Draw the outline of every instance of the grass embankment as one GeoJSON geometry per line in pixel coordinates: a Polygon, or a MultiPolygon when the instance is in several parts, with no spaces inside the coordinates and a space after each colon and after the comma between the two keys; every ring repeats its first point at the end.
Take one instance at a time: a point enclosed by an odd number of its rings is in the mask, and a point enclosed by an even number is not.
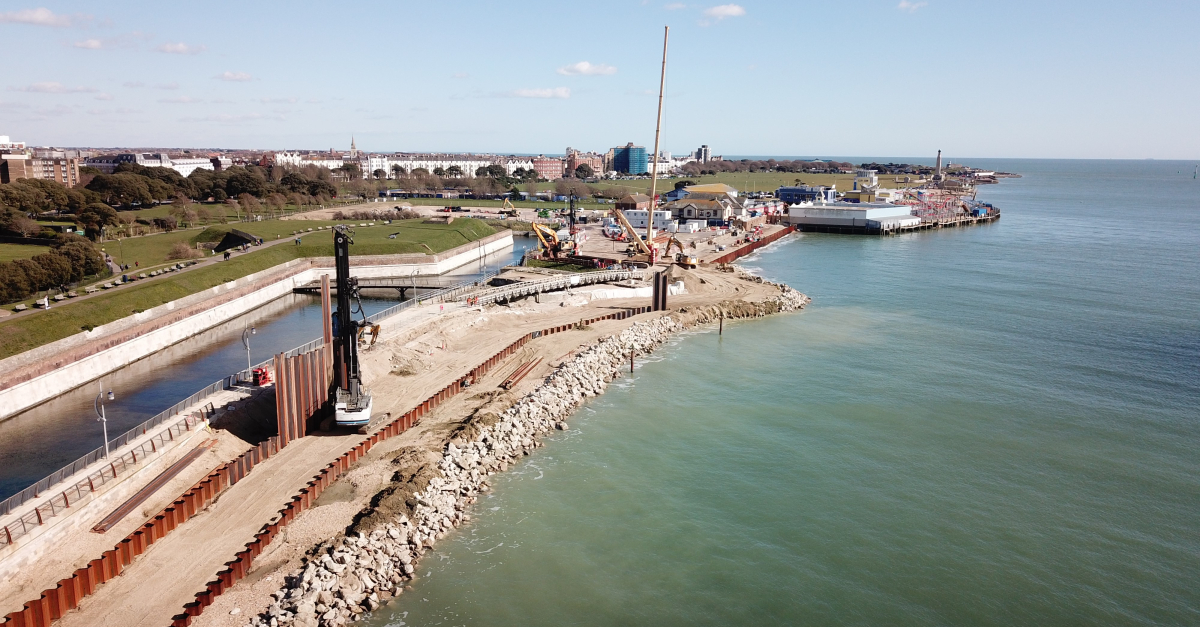
{"type": "Polygon", "coordinates": [[[51,247],[39,245],[21,244],[4,243],[0,245],[0,262],[6,262],[21,259],[29,259],[36,255],[48,252],[51,247]]]}
{"type": "MultiPolygon", "coordinates": [[[[0,358],[8,357],[201,291],[298,258],[333,255],[332,235],[327,230],[304,234],[301,245],[285,243],[265,248],[253,248],[226,261],[192,269],[143,283],[136,283],[78,301],[57,304],[49,310],[32,312],[0,322],[0,358]]],[[[371,227],[356,227],[351,254],[361,255],[439,252],[486,237],[497,231],[479,220],[459,219],[450,224],[425,224],[418,219],[371,227]],[[397,232],[396,240],[387,236],[397,232]]],[[[272,228],[255,230],[262,222],[231,226],[266,239],[272,228]]]]}

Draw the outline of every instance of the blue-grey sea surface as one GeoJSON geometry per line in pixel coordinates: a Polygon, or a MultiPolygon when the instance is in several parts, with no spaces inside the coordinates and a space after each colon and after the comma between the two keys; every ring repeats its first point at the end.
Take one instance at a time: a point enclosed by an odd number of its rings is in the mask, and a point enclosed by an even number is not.
{"type": "Polygon", "coordinates": [[[473,507],[474,520],[426,554],[412,589],[374,614],[368,624],[505,626],[678,625],[1200,625],[1200,190],[1191,162],[1004,161],[972,163],[1025,175],[980,190],[980,198],[1002,206],[1003,219],[992,225],[887,238],[799,235],[744,261],[763,276],[784,281],[815,298],[805,312],[727,325],[721,338],[712,328],[681,337],[576,414],[570,427],[510,472],[494,477],[495,490],[473,507]]]}

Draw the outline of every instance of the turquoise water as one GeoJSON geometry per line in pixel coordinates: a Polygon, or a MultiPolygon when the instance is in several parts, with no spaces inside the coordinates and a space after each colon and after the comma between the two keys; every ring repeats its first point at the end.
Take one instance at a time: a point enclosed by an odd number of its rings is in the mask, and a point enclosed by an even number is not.
{"type": "Polygon", "coordinates": [[[993,225],[889,238],[806,235],[787,240],[744,262],[765,276],[783,280],[815,298],[806,312],[726,325],[723,338],[708,330],[679,339],[577,414],[568,431],[493,483],[496,489],[475,507],[475,521],[426,556],[413,589],[372,618],[371,625],[1200,625],[1200,249],[1200,185],[1189,162],[978,161],[972,164],[1026,174],[980,193],[1003,207],[1004,219],[993,225]]]}

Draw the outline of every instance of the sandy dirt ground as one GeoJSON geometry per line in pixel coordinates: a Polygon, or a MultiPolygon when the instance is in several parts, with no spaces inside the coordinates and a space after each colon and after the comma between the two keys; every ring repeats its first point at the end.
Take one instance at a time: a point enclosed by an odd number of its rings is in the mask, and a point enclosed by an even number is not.
{"type": "MultiPolygon", "coordinates": [[[[63,626],[164,626],[233,558],[324,465],[355,445],[363,436],[320,432],[293,443],[221,495],[212,506],[171,533],[61,620],[63,626]]],[[[492,407],[512,401],[539,384],[543,377],[579,347],[634,324],[663,314],[651,313],[620,321],[603,321],[581,329],[534,339],[472,388],[448,401],[406,433],[381,443],[322,495],[315,507],[300,514],[255,562],[251,576],[220,596],[193,625],[240,625],[266,607],[284,574],[296,568],[308,549],[351,528],[375,495],[392,483],[399,460],[437,459],[455,428],[486,404],[492,407]],[[539,355],[545,360],[511,392],[497,387],[518,365],[539,355]]],[[[647,305],[647,299],[589,299],[583,290],[554,304],[526,299],[508,306],[478,307],[427,305],[396,317],[402,319],[384,325],[383,339],[363,354],[365,380],[375,396],[375,413],[397,416],[527,332],[575,322],[628,307],[647,305]]],[[[670,298],[671,309],[742,300],[764,300],[778,290],[738,274],[707,268],[692,273],[675,267],[669,271],[686,285],[689,293],[670,298]]],[[[186,489],[186,485],[161,493],[174,496],[186,489]]]]}
{"type": "Polygon", "coordinates": [[[42,591],[55,586],[60,581],[116,545],[123,538],[134,531],[214,470],[244,452],[250,445],[227,433],[210,433],[202,431],[194,434],[185,444],[173,449],[154,465],[140,470],[138,474],[127,480],[143,484],[147,483],[189,451],[209,439],[216,438],[219,442],[191,464],[138,508],[104,534],[88,531],[124,501],[120,499],[100,507],[87,507],[77,515],[84,517],[81,521],[69,521],[80,529],[66,540],[57,543],[55,549],[37,561],[37,568],[25,568],[17,575],[6,579],[0,589],[0,616],[22,609],[24,603],[38,597],[42,591]]]}

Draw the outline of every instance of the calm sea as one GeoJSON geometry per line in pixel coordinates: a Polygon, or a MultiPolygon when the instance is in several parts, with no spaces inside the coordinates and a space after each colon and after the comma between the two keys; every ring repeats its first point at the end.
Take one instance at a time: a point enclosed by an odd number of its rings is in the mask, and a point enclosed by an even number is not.
{"type": "Polygon", "coordinates": [[[764,276],[785,281],[815,298],[804,313],[726,325],[723,338],[707,330],[680,339],[576,415],[569,430],[495,482],[495,491],[474,507],[475,523],[445,540],[423,561],[413,589],[374,616],[371,625],[1200,625],[1200,200],[1192,162],[975,160],[973,165],[1023,173],[1025,177],[982,189],[980,197],[1002,206],[1004,219],[993,225],[885,238],[803,234],[745,261],[764,276]]]}

